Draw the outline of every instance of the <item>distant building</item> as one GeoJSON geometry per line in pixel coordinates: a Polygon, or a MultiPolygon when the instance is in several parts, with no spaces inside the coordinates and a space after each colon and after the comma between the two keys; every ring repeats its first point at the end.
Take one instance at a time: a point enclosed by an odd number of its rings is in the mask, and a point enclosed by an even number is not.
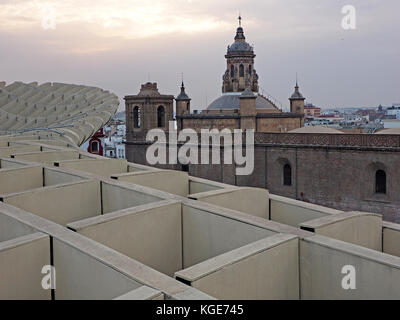
{"type": "Polygon", "coordinates": [[[321,116],[321,108],[319,107],[317,107],[312,104],[306,104],[304,107],[305,116],[308,117],[317,117],[321,116]]]}
{"type": "Polygon", "coordinates": [[[81,147],[84,150],[90,153],[102,156],[104,156],[104,152],[105,146],[104,140],[105,134],[104,136],[103,128],[101,128],[95,133],[91,139],[84,143],[81,147]]]}
{"type": "Polygon", "coordinates": [[[391,116],[396,119],[400,119],[400,105],[394,105],[391,107],[387,108],[386,113],[386,115],[391,116]]]}
{"type": "MultiPolygon", "coordinates": [[[[233,43],[227,49],[226,58],[226,69],[222,78],[222,95],[216,99],[204,110],[200,113],[195,110],[191,112],[191,100],[185,90],[184,82],[182,82],[180,94],[176,97],[176,120],[178,130],[189,128],[198,131],[205,129],[253,129],[257,132],[287,132],[304,126],[304,109],[305,99],[300,92],[297,82],[293,93],[290,97],[290,112],[283,112],[279,102],[274,98],[259,93],[258,75],[255,68],[255,55],[253,47],[247,42],[241,24],[241,20],[239,16],[239,23],[233,43]]],[[[147,83],[142,85],[140,92],[136,95],[125,96],[126,108],[127,138],[129,154],[137,154],[137,148],[141,149],[146,134],[150,129],[157,128],[168,130],[168,122],[174,120],[173,105],[174,96],[161,94],[158,90],[156,83],[147,83]]]]}

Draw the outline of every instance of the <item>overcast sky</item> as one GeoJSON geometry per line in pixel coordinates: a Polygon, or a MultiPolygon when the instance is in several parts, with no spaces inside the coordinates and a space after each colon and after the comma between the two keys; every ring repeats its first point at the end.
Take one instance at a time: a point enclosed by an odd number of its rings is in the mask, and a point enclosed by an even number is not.
{"type": "Polygon", "coordinates": [[[233,42],[240,11],[247,41],[255,47],[256,59],[255,65],[262,89],[288,106],[288,97],[292,94],[297,71],[301,91],[308,101],[323,107],[340,107],[390,105],[400,101],[400,0],[175,0],[52,0],[0,0],[0,80],[13,81],[63,82],[99,86],[121,96],[138,93],[141,84],[149,80],[157,82],[161,93],[178,95],[181,75],[183,71],[187,92],[192,99],[193,109],[202,109],[221,94],[222,76],[226,67],[225,56],[227,45],[233,42]],[[343,5],[353,5],[356,9],[356,30],[342,29],[343,5]],[[55,17],[55,29],[50,21],[55,17]]]}

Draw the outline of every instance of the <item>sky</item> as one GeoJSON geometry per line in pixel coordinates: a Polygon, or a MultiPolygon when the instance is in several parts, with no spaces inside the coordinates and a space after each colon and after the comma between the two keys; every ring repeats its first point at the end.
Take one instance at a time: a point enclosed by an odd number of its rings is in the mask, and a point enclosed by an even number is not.
{"type": "Polygon", "coordinates": [[[308,102],[326,108],[378,106],[400,103],[400,0],[179,0],[0,0],[0,81],[51,82],[75,83],[96,86],[112,91],[121,98],[120,110],[124,110],[123,95],[138,94],[141,84],[148,81],[157,82],[161,93],[178,95],[183,72],[187,92],[192,99],[192,109],[203,109],[221,94],[222,78],[226,68],[225,54],[228,45],[233,42],[240,12],[247,42],[254,45],[256,55],[255,68],[259,76],[259,83],[264,92],[273,96],[285,106],[289,105],[288,97],[293,93],[297,72],[301,91],[308,102]],[[341,22],[347,14],[341,10],[346,4],[355,7],[355,29],[345,30],[341,22]]]}

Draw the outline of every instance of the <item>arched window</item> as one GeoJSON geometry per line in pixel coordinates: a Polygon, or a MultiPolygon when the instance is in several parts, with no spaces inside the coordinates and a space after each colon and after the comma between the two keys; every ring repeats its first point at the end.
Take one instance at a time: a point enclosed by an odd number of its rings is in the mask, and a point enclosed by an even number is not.
{"type": "Polygon", "coordinates": [[[253,74],[252,73],[252,65],[249,65],[249,75],[253,74]]]}
{"type": "Polygon", "coordinates": [[[99,145],[98,141],[92,141],[91,146],[91,152],[99,152],[99,145]]]}
{"type": "Polygon", "coordinates": [[[165,110],[163,106],[159,106],[157,110],[157,123],[159,128],[164,128],[165,126],[165,110]]]}
{"type": "Polygon", "coordinates": [[[386,194],[386,175],[385,171],[381,170],[377,170],[379,171],[376,171],[375,188],[375,192],[379,194],[386,194]]]}
{"type": "Polygon", "coordinates": [[[133,110],[133,120],[134,128],[140,128],[141,124],[141,112],[140,107],[136,106],[135,106],[133,110]]]}
{"type": "Polygon", "coordinates": [[[230,70],[231,74],[231,78],[234,78],[235,76],[235,74],[234,65],[231,65],[231,72],[230,70]]]}
{"type": "Polygon", "coordinates": [[[291,166],[289,164],[285,164],[283,168],[283,182],[284,186],[291,186],[292,184],[292,173],[291,166]]]}
{"type": "Polygon", "coordinates": [[[239,75],[240,77],[244,77],[244,66],[241,64],[239,68],[239,75]]]}

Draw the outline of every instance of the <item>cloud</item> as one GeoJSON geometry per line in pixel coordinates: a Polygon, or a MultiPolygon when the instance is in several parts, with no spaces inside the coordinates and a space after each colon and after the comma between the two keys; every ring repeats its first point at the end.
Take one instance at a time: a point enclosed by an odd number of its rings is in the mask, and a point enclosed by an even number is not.
{"type": "Polygon", "coordinates": [[[330,1],[316,0],[219,0],[158,0],[154,1],[124,0],[71,0],[55,1],[33,0],[1,0],[0,5],[0,39],[0,67],[5,80],[29,80],[74,82],[101,86],[115,92],[121,96],[138,92],[139,84],[147,80],[149,72],[152,81],[158,81],[162,92],[174,94],[178,92],[180,73],[184,72],[188,91],[193,99],[194,108],[203,108],[221,93],[221,79],[226,67],[224,56],[228,44],[232,43],[237,23],[236,18],[241,11],[247,40],[255,46],[257,56],[255,64],[263,89],[288,105],[287,98],[292,92],[295,73],[299,73],[302,93],[311,101],[322,106],[339,106],[388,104],[400,99],[398,90],[400,66],[398,53],[400,49],[399,35],[393,30],[399,30],[400,22],[397,17],[400,7],[398,0],[352,0],[353,4],[357,9],[357,30],[345,32],[341,27],[341,8],[349,1],[335,0],[330,1]],[[56,30],[43,30],[42,25],[43,15],[51,9],[55,10],[56,30]]]}

